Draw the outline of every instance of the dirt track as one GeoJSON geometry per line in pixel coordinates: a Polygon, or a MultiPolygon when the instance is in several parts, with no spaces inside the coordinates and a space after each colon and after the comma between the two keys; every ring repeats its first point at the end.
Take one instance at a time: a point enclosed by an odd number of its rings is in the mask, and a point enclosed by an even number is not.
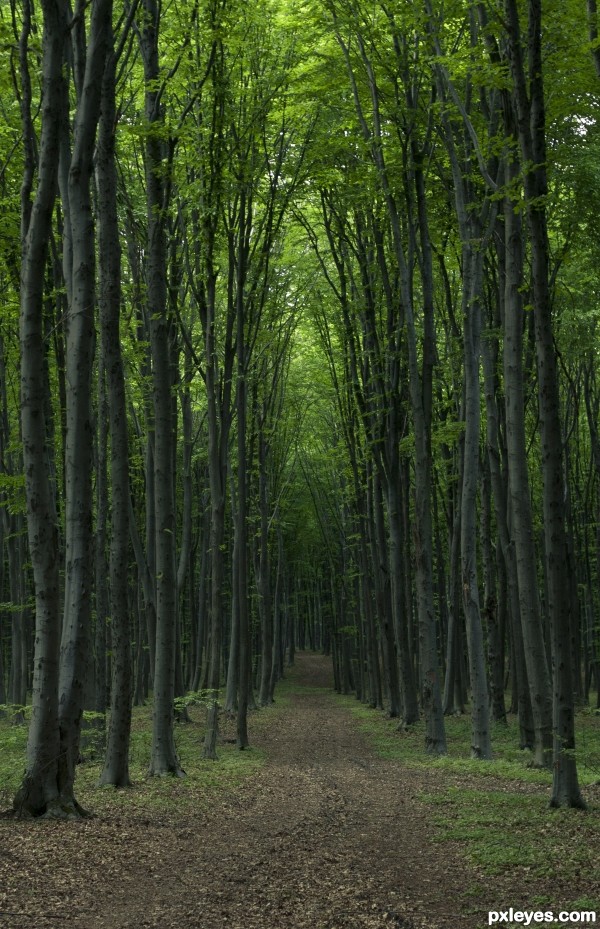
{"type": "Polygon", "coordinates": [[[124,812],[119,820],[100,818],[75,824],[19,825],[25,845],[12,851],[12,862],[4,860],[10,886],[0,903],[2,929],[201,929],[382,929],[386,927],[482,927],[487,906],[478,900],[478,914],[467,912],[458,887],[468,881],[463,860],[453,860],[447,846],[435,843],[417,793],[428,786],[428,774],[379,759],[365,743],[349,713],[334,697],[313,688],[330,686],[330,661],[322,657],[303,654],[298,658],[297,680],[307,686],[287,707],[278,709],[254,740],[267,754],[269,762],[210,812],[170,816],[124,812]]]}

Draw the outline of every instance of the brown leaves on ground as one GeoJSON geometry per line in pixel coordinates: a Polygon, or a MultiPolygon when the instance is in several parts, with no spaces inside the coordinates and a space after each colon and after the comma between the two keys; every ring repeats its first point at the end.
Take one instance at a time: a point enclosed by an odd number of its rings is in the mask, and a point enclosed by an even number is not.
{"type": "Polygon", "coordinates": [[[312,687],[293,697],[290,706],[262,714],[253,742],[267,753],[267,764],[228,793],[216,793],[200,810],[173,806],[145,811],[122,801],[117,811],[74,823],[0,821],[0,926],[5,929],[249,929],[416,929],[428,927],[475,929],[486,924],[488,909],[522,903],[514,888],[503,886],[501,900],[493,887],[473,900],[464,890],[479,877],[466,865],[459,846],[435,841],[430,809],[419,801],[420,792],[435,790],[444,774],[378,759],[358,732],[347,709],[316,688],[330,684],[330,661],[318,655],[299,656],[298,679],[312,687]]]}

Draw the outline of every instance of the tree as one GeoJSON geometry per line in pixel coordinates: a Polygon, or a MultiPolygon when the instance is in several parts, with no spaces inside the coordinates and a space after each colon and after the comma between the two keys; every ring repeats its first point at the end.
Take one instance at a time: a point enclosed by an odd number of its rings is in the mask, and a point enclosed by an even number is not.
{"type": "MultiPolygon", "coordinates": [[[[82,812],[74,797],[73,786],[82,708],[83,657],[88,633],[91,583],[90,541],[91,517],[91,446],[89,411],[94,274],[93,227],[90,221],[89,187],[95,132],[99,114],[99,83],[111,6],[103,0],[94,6],[87,55],[78,61],[83,70],[74,130],[74,149],[69,169],[70,228],[66,231],[65,255],[69,257],[72,244],[72,267],[67,266],[71,321],[69,335],[73,369],[67,444],[67,588],[59,667],[59,609],[58,542],[55,511],[46,446],[45,390],[42,322],[45,261],[48,249],[68,88],[63,73],[64,38],[68,33],[67,7],[61,2],[44,3],[44,101],[37,190],[29,219],[23,194],[23,252],[21,286],[21,393],[23,452],[26,481],[28,533],[36,596],[36,647],[32,717],[28,745],[28,768],[13,805],[18,814],[61,816],[79,816],[82,812]]],[[[25,115],[25,137],[29,146],[32,123],[25,115]]],[[[26,186],[32,179],[29,170],[25,176],[26,186]]]]}
{"type": "Polygon", "coordinates": [[[83,10],[77,9],[72,26],[74,73],[77,106],[73,131],[73,150],[69,158],[69,148],[66,95],[62,100],[59,181],[64,218],[63,233],[63,267],[68,303],[65,352],[67,389],[66,398],[65,484],[65,589],[60,661],[59,704],[60,745],[59,770],[63,791],[71,795],[79,753],[79,738],[84,699],[84,687],[91,641],[91,593],[93,584],[92,551],[92,451],[93,443],[91,405],[95,302],[95,238],[90,189],[96,131],[99,119],[102,78],[112,6],[109,0],[99,0],[92,11],[88,43],[85,50],[83,10]]]}
{"type": "Polygon", "coordinates": [[[173,737],[177,597],[175,551],[174,453],[173,441],[174,429],[172,397],[172,372],[167,294],[166,212],[168,204],[169,187],[165,170],[164,118],[158,44],[161,19],[159,7],[154,0],[144,0],[142,5],[143,17],[139,25],[139,39],[144,69],[145,91],[145,116],[148,128],[145,143],[145,157],[148,255],[146,261],[146,288],[147,292],[146,323],[149,331],[152,362],[154,443],[153,453],[154,537],[147,542],[156,549],[156,642],[154,676],[153,740],[150,773],[154,775],[182,775],[173,737]]]}
{"type": "Polygon", "coordinates": [[[567,579],[565,575],[566,555],[562,440],[560,421],[560,404],[556,353],[553,338],[552,307],[549,276],[549,248],[546,212],[547,182],[546,166],[547,158],[544,83],[542,59],[542,6],[540,0],[529,0],[527,5],[528,23],[527,47],[523,45],[518,8],[515,0],[506,0],[508,52],[513,84],[513,94],[522,159],[526,166],[524,182],[532,262],[532,295],[534,304],[543,484],[545,554],[553,655],[553,779],[552,806],[585,806],[579,790],[575,753],[573,682],[571,656],[571,622],[567,579]]]}
{"type": "Polygon", "coordinates": [[[101,114],[96,155],[96,170],[100,288],[100,311],[102,359],[107,386],[111,442],[110,453],[111,515],[110,572],[110,603],[112,660],[111,713],[105,764],[99,782],[119,786],[129,786],[129,741],[131,721],[132,686],[132,665],[128,594],[129,528],[129,492],[128,435],[125,384],[121,351],[120,313],[121,309],[121,260],[118,225],[114,127],[116,115],[115,92],[117,62],[127,34],[126,29],[116,50],[111,28],[102,83],[101,114]]]}

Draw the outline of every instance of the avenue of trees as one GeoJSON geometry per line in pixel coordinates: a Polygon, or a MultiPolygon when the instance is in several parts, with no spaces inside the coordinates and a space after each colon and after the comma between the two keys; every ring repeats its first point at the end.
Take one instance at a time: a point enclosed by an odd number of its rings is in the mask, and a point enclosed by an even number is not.
{"type": "Polygon", "coordinates": [[[207,704],[204,758],[217,759],[219,712],[236,714],[238,747],[248,747],[248,709],[269,704],[295,649],[322,649],[332,656],[336,688],[410,725],[424,717],[426,752],[446,753],[445,715],[470,712],[473,758],[491,759],[493,726],[518,713],[520,745],[536,765],[553,769],[552,806],[582,807],[575,741],[576,706],[600,703],[600,122],[600,46],[596,0],[305,0],[176,0],[75,0],[0,0],[0,712],[29,727],[26,772],[13,804],[17,815],[79,816],[75,771],[89,724],[106,730],[102,783],[127,787],[131,707],[153,699],[150,775],[183,776],[173,737],[175,712],[185,720],[185,694],[207,704]]]}

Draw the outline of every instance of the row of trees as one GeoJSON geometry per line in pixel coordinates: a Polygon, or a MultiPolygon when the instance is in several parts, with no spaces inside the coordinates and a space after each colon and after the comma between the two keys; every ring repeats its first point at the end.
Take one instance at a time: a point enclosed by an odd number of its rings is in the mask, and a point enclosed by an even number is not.
{"type": "Polygon", "coordinates": [[[473,756],[491,758],[491,722],[506,721],[505,684],[519,718],[521,746],[554,772],[552,805],[583,806],[575,768],[574,707],[600,685],[597,620],[600,594],[600,468],[595,198],[597,21],[595,7],[542,10],[540,0],[394,4],[240,4],[233,0],[183,3],[167,10],[152,0],[126,4],[17,0],[1,10],[5,131],[2,135],[2,281],[6,297],[0,320],[0,508],[2,513],[0,697],[20,719],[32,688],[27,770],[14,807],[22,815],[82,815],[73,788],[85,708],[109,719],[102,783],[126,786],[132,702],[154,701],[151,775],[182,774],[173,739],[174,699],[190,691],[209,703],[204,757],[216,758],[221,685],[227,711],[237,714],[238,746],[248,746],[247,707],[271,703],[276,683],[297,646],[331,650],[337,687],[411,724],[424,714],[428,752],[445,753],[444,715],[464,710],[470,690],[473,756]]]}

